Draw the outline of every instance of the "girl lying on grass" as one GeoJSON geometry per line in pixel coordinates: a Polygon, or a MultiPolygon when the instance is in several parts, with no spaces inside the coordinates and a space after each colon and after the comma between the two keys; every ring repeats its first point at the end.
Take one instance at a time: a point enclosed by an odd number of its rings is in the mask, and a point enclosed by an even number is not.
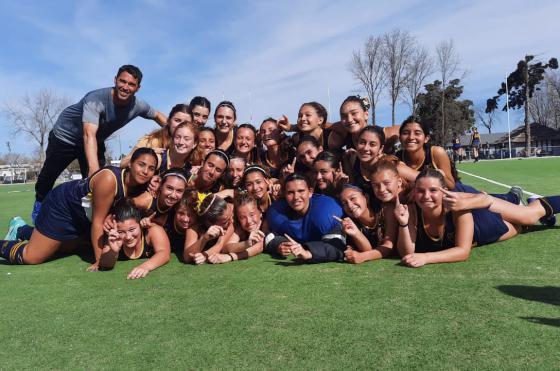
{"type": "Polygon", "coordinates": [[[183,261],[186,263],[203,264],[208,261],[208,257],[221,252],[226,242],[229,241],[234,232],[234,227],[232,222],[233,214],[233,206],[220,197],[215,194],[200,194],[198,203],[195,208],[197,212],[197,223],[188,228],[186,232],[185,245],[183,253],[183,261]]]}
{"type": "Polygon", "coordinates": [[[35,228],[28,226],[19,218],[14,218],[10,223],[10,228],[6,240],[0,242],[0,256],[13,264],[41,264],[62,250],[74,249],[78,241],[89,233],[96,262],[87,269],[91,271],[96,271],[103,246],[102,242],[104,222],[112,207],[121,199],[138,195],[145,191],[148,183],[156,171],[158,160],[155,152],[151,149],[142,147],[133,152],[128,169],[121,169],[110,166],[102,168],[86,179],[67,182],[56,187],[48,195],[36,220],[35,228]]]}
{"type": "Polygon", "coordinates": [[[257,201],[247,193],[239,193],[236,197],[234,201],[236,220],[236,226],[234,232],[220,253],[208,256],[208,261],[213,264],[226,263],[238,260],[243,260],[259,254],[263,251],[263,247],[266,228],[263,224],[262,217],[262,213],[257,204],[257,201]]]}
{"type": "Polygon", "coordinates": [[[151,227],[144,229],[140,226],[141,212],[127,200],[123,200],[113,209],[112,226],[104,237],[104,247],[100,258],[99,265],[99,270],[109,270],[113,268],[118,260],[124,260],[149,259],[136,267],[127,275],[127,279],[137,279],[146,277],[151,271],[167,263],[170,257],[170,244],[165,230],[160,226],[154,223],[151,227]]]}
{"type": "Polygon", "coordinates": [[[542,217],[549,217],[560,211],[560,196],[545,197],[527,206],[518,206],[486,195],[476,196],[488,200],[489,208],[479,209],[472,211],[459,209],[448,211],[444,205],[456,205],[464,199],[468,200],[472,197],[461,197],[445,189],[445,180],[441,173],[432,169],[424,169],[415,181],[414,202],[408,205],[401,204],[396,198],[394,214],[399,226],[397,247],[404,264],[410,267],[419,267],[426,264],[464,261],[468,258],[472,246],[479,246],[511,238],[518,234],[521,226],[527,223],[532,224],[542,217]],[[520,210],[524,210],[525,217],[519,217],[520,210]]]}

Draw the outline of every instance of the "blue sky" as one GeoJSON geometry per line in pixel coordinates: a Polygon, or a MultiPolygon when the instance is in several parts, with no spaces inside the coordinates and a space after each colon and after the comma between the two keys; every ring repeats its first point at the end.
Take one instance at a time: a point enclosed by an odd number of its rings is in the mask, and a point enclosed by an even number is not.
{"type": "MultiPolygon", "coordinates": [[[[76,102],[88,91],[111,85],[117,68],[128,63],[138,65],[145,74],[139,96],[166,114],[174,104],[187,101],[196,94],[208,97],[215,106],[223,97],[234,102],[238,109],[238,123],[253,121],[256,126],[267,116],[277,117],[286,113],[294,123],[300,103],[316,100],[328,107],[330,91],[330,119],[338,119],[338,107],[345,96],[362,90],[346,69],[352,51],[361,47],[368,35],[378,35],[396,28],[408,30],[431,51],[440,40],[452,38],[461,59],[461,66],[466,72],[464,97],[480,105],[497,90],[501,81],[525,54],[536,54],[547,60],[552,56],[560,57],[557,17],[560,12],[560,2],[550,1],[371,1],[228,1],[189,2],[158,0],[130,1],[24,1],[0,3],[0,30],[3,40],[0,56],[0,103],[12,102],[27,93],[32,94],[45,87],[76,102]]],[[[155,123],[138,118],[119,132],[123,153],[142,135],[155,127],[155,123]]],[[[26,138],[12,136],[4,116],[0,120],[0,154],[8,151],[5,142],[9,140],[18,152],[31,153],[33,149],[26,138]]],[[[379,104],[378,122],[390,123],[390,104],[386,96],[379,104]]],[[[397,113],[397,121],[402,121],[409,113],[408,106],[401,104],[397,113]]],[[[507,131],[507,120],[503,114],[495,131],[507,131]]],[[[512,126],[519,125],[520,114],[512,114],[512,126]]],[[[118,150],[118,140],[114,139],[108,144],[114,151],[118,150]]]]}

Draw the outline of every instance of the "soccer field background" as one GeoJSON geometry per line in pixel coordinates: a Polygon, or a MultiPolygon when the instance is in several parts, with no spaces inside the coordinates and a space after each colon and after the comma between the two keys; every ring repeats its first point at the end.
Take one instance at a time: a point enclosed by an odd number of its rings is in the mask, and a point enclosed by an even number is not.
{"type": "MultiPolygon", "coordinates": [[[[86,273],[87,262],[74,255],[55,260],[39,266],[14,266],[0,264],[1,321],[0,326],[0,369],[258,369],[482,369],[558,369],[560,361],[560,227],[544,229],[536,225],[532,231],[505,242],[474,249],[468,262],[426,266],[419,269],[405,268],[396,258],[356,265],[331,263],[316,265],[301,265],[292,260],[276,260],[266,255],[230,264],[195,266],[181,264],[174,255],[169,264],[153,272],[144,280],[126,281],[126,275],[138,262],[121,262],[110,272],[86,273]]],[[[467,162],[458,166],[461,170],[508,185],[520,185],[529,192],[546,195],[560,193],[560,158],[467,162]]],[[[34,198],[33,185],[0,185],[0,231],[5,234],[10,216],[21,215],[28,221],[34,198]]],[[[463,182],[489,192],[507,192],[507,188],[461,174],[463,182]]]]}

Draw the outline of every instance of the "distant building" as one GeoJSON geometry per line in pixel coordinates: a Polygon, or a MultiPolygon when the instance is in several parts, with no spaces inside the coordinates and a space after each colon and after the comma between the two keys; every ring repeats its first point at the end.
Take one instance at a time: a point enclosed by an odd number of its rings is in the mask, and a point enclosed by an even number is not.
{"type": "MultiPolygon", "coordinates": [[[[531,126],[531,145],[532,151],[531,156],[543,156],[547,155],[560,156],[560,131],[534,122],[531,126]]],[[[509,141],[507,132],[486,134],[481,133],[481,147],[480,151],[482,158],[509,158],[509,141]]],[[[525,127],[521,126],[511,131],[511,141],[512,157],[521,157],[525,156],[525,127]]],[[[468,157],[470,158],[470,148],[471,134],[460,135],[460,142],[468,157]]],[[[451,142],[446,147],[451,148],[451,142]]]]}

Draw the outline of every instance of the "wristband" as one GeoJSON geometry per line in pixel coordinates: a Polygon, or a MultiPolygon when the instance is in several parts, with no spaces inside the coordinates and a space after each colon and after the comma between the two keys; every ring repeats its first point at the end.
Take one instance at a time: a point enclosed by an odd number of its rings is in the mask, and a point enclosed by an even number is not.
{"type": "Polygon", "coordinates": [[[407,223],[403,225],[399,223],[399,226],[403,228],[408,227],[409,223],[407,223]]]}
{"type": "Polygon", "coordinates": [[[232,262],[236,260],[235,258],[234,260],[234,257],[232,253],[228,253],[228,254],[230,257],[232,262]]]}

